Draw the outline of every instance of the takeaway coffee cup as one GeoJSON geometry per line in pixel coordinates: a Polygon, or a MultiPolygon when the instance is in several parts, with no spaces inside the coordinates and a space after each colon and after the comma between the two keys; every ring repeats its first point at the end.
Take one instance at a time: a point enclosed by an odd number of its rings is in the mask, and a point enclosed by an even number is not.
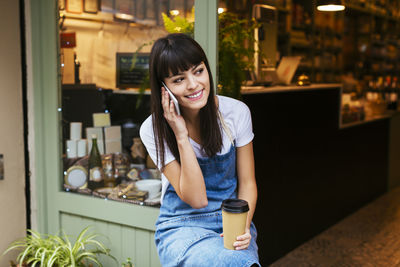
{"type": "Polygon", "coordinates": [[[222,202],[221,208],[222,210],[223,229],[224,247],[228,249],[234,250],[233,244],[236,240],[237,236],[245,234],[245,229],[246,225],[248,210],[249,212],[249,207],[247,201],[239,199],[227,199],[222,202]]]}

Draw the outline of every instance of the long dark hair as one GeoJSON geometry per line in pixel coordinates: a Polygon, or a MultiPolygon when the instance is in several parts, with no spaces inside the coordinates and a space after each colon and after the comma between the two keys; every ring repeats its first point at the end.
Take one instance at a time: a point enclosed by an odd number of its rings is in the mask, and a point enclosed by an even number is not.
{"type": "Polygon", "coordinates": [[[157,163],[161,163],[162,169],[165,167],[164,157],[165,151],[165,143],[169,148],[177,161],[180,162],[180,157],[175,135],[163,115],[164,112],[161,103],[161,82],[171,74],[176,75],[180,72],[186,71],[202,62],[205,64],[209,75],[210,87],[210,91],[206,105],[199,111],[201,129],[200,134],[202,142],[202,147],[209,158],[220,152],[222,147],[222,138],[221,131],[217,116],[217,109],[214,97],[214,88],[212,76],[208,61],[204,52],[200,45],[192,38],[184,34],[175,33],[177,34],[170,34],[157,40],[154,44],[151,51],[149,67],[151,94],[152,119],[157,155],[157,163]]]}

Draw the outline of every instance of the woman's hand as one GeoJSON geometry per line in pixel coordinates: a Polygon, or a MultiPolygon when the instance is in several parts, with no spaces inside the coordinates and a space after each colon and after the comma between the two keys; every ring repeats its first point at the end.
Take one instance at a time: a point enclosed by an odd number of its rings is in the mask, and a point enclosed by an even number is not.
{"type": "Polygon", "coordinates": [[[186,124],[182,116],[178,115],[175,109],[175,106],[168,93],[165,89],[166,88],[162,87],[161,100],[162,105],[164,112],[164,118],[165,118],[172,129],[177,139],[182,138],[187,138],[188,134],[188,130],[187,129],[186,124]]]}
{"type": "MultiPolygon", "coordinates": [[[[234,249],[236,250],[240,250],[247,249],[250,244],[251,238],[250,230],[247,227],[244,234],[237,237],[237,241],[233,243],[234,249]]],[[[221,233],[220,236],[223,237],[223,233],[221,233]]]]}
{"type": "Polygon", "coordinates": [[[245,234],[241,235],[237,237],[237,241],[236,242],[235,241],[233,245],[235,249],[236,250],[240,250],[247,249],[250,244],[251,238],[250,230],[247,228],[246,227],[245,234]]]}

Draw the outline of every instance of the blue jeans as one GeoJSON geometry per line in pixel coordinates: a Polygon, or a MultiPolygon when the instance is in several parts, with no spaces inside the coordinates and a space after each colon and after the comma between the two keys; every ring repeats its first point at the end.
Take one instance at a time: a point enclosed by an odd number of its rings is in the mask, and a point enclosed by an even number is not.
{"type": "Polygon", "coordinates": [[[155,240],[162,267],[177,266],[185,266],[196,267],[215,266],[222,267],[226,266],[239,267],[246,267],[255,264],[260,266],[258,258],[258,248],[256,242],[257,232],[253,223],[250,230],[252,237],[250,245],[247,249],[238,251],[234,250],[225,249],[223,243],[223,238],[219,236],[222,232],[222,221],[221,204],[224,199],[237,197],[236,151],[233,145],[229,152],[223,155],[218,155],[211,158],[198,158],[199,165],[202,171],[205,181],[208,200],[208,206],[201,209],[193,209],[179,198],[171,185],[167,188],[160,211],[160,215],[156,224],[155,240]]]}

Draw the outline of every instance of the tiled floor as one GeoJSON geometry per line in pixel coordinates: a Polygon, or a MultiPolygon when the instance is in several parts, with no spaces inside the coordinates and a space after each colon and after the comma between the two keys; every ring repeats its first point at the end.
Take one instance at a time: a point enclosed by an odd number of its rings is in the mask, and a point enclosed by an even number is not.
{"type": "Polygon", "coordinates": [[[309,241],[294,250],[271,265],[272,267],[321,266],[326,267],[335,266],[345,267],[350,266],[375,267],[382,266],[387,267],[400,266],[400,188],[397,188],[377,199],[309,241]]]}

